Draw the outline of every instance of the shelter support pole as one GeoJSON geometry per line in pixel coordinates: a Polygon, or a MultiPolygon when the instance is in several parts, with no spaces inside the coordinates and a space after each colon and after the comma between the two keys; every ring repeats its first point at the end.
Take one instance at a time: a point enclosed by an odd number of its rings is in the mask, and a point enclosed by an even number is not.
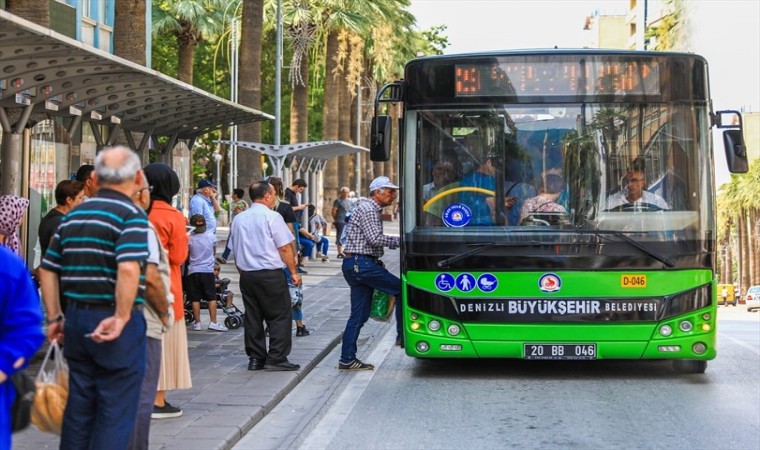
{"type": "Polygon", "coordinates": [[[23,135],[20,133],[12,133],[4,132],[2,136],[2,165],[0,181],[0,194],[5,195],[12,195],[21,196],[21,184],[22,176],[21,171],[23,151],[23,135]]]}
{"type": "Polygon", "coordinates": [[[75,115],[77,116],[73,116],[71,123],[70,123],[67,131],[69,136],[73,136],[78,130],[81,124],[82,120],[82,116],[80,115],[75,115]]]}

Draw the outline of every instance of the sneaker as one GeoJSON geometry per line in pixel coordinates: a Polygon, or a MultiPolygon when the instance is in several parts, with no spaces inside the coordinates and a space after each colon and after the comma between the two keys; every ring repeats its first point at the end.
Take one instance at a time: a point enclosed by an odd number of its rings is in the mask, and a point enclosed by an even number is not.
{"type": "Polygon", "coordinates": [[[308,274],[308,272],[303,269],[302,266],[298,266],[297,269],[297,273],[300,274],[308,274]]]}
{"type": "Polygon", "coordinates": [[[344,371],[351,371],[370,370],[374,370],[374,365],[370,364],[364,363],[357,359],[353,361],[348,363],[339,362],[338,369],[344,371]]]}
{"type": "Polygon", "coordinates": [[[304,336],[308,336],[310,335],[310,331],[304,326],[303,327],[299,327],[297,326],[296,336],[300,337],[304,336]]]}
{"type": "Polygon", "coordinates": [[[165,405],[163,407],[153,406],[153,410],[151,416],[152,419],[156,419],[173,418],[182,416],[183,412],[181,409],[171,405],[165,401],[165,405]]]}
{"type": "Polygon", "coordinates": [[[321,261],[324,262],[328,262],[330,261],[328,256],[326,255],[324,255],[321,257],[321,261]]]}
{"type": "Polygon", "coordinates": [[[198,322],[194,321],[191,325],[191,330],[196,331],[200,331],[202,330],[202,326],[201,322],[198,322]]]}
{"type": "Polygon", "coordinates": [[[214,322],[210,322],[208,328],[209,331],[227,332],[228,328],[226,326],[214,322]]]}
{"type": "Polygon", "coordinates": [[[233,306],[229,307],[227,307],[223,308],[223,310],[226,314],[231,315],[235,314],[236,312],[235,307],[233,306]]]}
{"type": "Polygon", "coordinates": [[[226,264],[227,262],[225,258],[221,257],[216,257],[215,261],[220,264],[226,264]]]}

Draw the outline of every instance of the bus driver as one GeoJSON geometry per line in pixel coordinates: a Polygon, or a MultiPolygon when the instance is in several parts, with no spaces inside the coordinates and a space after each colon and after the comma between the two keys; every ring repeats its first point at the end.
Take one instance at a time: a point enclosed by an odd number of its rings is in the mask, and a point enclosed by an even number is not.
{"type": "Polygon", "coordinates": [[[625,179],[625,188],[619,192],[611,195],[607,198],[607,209],[613,209],[622,205],[633,203],[654,205],[661,209],[670,209],[670,207],[663,198],[658,195],[643,189],[646,183],[644,172],[638,168],[628,169],[625,179]]]}

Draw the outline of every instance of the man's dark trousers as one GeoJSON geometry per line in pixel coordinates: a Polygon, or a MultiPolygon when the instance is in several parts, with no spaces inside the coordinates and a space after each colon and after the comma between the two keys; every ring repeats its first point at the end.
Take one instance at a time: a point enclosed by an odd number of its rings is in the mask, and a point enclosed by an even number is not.
{"type": "MultiPolygon", "coordinates": [[[[400,279],[385,269],[377,259],[366,255],[353,255],[344,259],[342,265],[343,276],[350,287],[351,312],[344,331],[340,362],[349,363],[356,359],[358,337],[361,329],[369,317],[374,290],[379,290],[395,296],[398,303],[401,299],[401,283],[400,279]]],[[[397,332],[401,332],[401,308],[397,307],[396,311],[397,327],[397,332]]]]}
{"type": "Polygon", "coordinates": [[[286,361],[291,351],[292,341],[292,306],[285,273],[281,268],[271,270],[245,271],[241,273],[240,282],[240,287],[245,308],[244,339],[246,353],[248,357],[258,359],[271,364],[276,364],[286,361]],[[263,321],[269,326],[269,349],[267,352],[265,332],[263,321]]]}
{"type": "Polygon", "coordinates": [[[141,385],[143,381],[146,361],[146,325],[142,311],[134,311],[119,338],[112,342],[96,343],[84,335],[94,330],[102,320],[113,315],[113,309],[100,309],[81,308],[74,302],[68,302],[64,332],[64,353],[69,365],[69,395],[64,417],[60,449],[123,449],[127,447],[134,427],[141,385]]]}

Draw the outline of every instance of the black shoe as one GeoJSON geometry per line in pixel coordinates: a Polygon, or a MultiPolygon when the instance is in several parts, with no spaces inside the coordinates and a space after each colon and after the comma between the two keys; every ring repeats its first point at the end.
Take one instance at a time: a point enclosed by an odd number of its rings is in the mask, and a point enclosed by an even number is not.
{"type": "Polygon", "coordinates": [[[305,326],[301,327],[297,327],[296,336],[308,336],[310,335],[310,331],[305,328],[305,326]]]}
{"type": "Polygon", "coordinates": [[[397,339],[396,337],[395,345],[403,348],[404,347],[404,343],[403,338],[399,337],[397,339]]]}
{"type": "Polygon", "coordinates": [[[370,370],[374,370],[374,365],[363,362],[357,359],[353,361],[348,363],[339,362],[338,369],[342,371],[353,371],[370,370]]]}
{"type": "Polygon", "coordinates": [[[248,370],[253,371],[263,370],[265,365],[264,360],[260,359],[252,358],[249,361],[248,370]]]}
{"type": "Polygon", "coordinates": [[[220,264],[226,264],[227,262],[225,258],[221,257],[216,257],[215,261],[220,264]]]}
{"type": "Polygon", "coordinates": [[[272,363],[268,362],[264,364],[264,371],[295,371],[300,369],[300,365],[289,362],[287,359],[282,362],[278,363],[272,363]]]}
{"type": "Polygon", "coordinates": [[[297,266],[297,273],[300,274],[308,274],[308,272],[303,269],[302,266],[297,266]]]}
{"type": "Polygon", "coordinates": [[[156,419],[173,418],[182,416],[183,412],[181,409],[169,404],[167,401],[163,407],[156,406],[154,403],[153,410],[151,416],[152,419],[156,419]]]}

